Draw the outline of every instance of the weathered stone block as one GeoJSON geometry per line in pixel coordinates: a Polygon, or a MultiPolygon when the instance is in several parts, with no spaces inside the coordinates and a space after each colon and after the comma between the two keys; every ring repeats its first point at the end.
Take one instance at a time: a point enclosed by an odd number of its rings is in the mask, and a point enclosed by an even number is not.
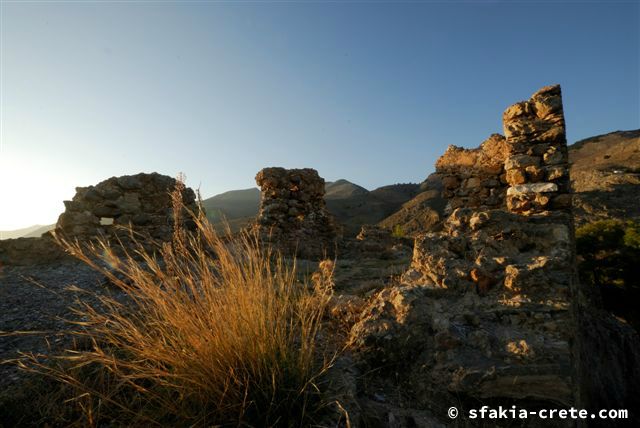
{"type": "Polygon", "coordinates": [[[515,155],[508,158],[505,163],[504,168],[507,170],[525,168],[529,166],[540,166],[540,161],[539,157],[532,156],[526,155],[515,155]]]}
{"type": "Polygon", "coordinates": [[[552,181],[567,177],[568,171],[566,167],[564,166],[556,165],[554,166],[550,166],[545,168],[546,172],[546,178],[548,181],[552,181]]]}
{"type": "Polygon", "coordinates": [[[526,174],[528,178],[528,181],[533,182],[539,182],[544,180],[545,178],[545,173],[544,169],[541,168],[536,166],[529,166],[525,168],[526,174]]]}
{"type": "Polygon", "coordinates": [[[554,183],[545,183],[531,183],[513,186],[506,191],[508,196],[524,194],[540,193],[549,192],[554,192],[558,191],[558,186],[554,183]]]}
{"type": "Polygon", "coordinates": [[[557,165],[562,163],[566,163],[566,156],[561,152],[554,147],[551,147],[543,156],[543,158],[545,165],[557,165]]]}

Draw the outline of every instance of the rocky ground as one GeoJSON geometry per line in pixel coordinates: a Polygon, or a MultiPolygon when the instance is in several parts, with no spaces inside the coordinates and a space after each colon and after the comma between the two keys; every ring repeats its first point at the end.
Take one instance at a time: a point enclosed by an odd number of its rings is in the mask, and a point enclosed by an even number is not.
{"type": "MultiPolygon", "coordinates": [[[[82,303],[98,306],[101,295],[124,299],[124,294],[108,282],[106,278],[81,262],[71,259],[24,266],[4,266],[0,272],[0,360],[5,362],[0,367],[0,411],[8,411],[15,396],[24,397],[23,388],[35,379],[32,375],[18,368],[14,361],[24,353],[55,355],[75,346],[70,330],[77,328],[71,323],[82,319],[73,311],[82,303]]],[[[358,321],[358,316],[371,296],[398,280],[411,263],[411,244],[405,240],[375,235],[377,239],[351,240],[345,244],[336,260],[333,278],[335,285],[335,295],[328,318],[329,326],[337,341],[346,341],[349,329],[358,321]]],[[[365,378],[358,370],[349,354],[344,354],[337,364],[333,376],[340,378],[336,385],[339,393],[359,394],[358,405],[350,407],[353,417],[362,418],[361,412],[366,413],[368,420],[385,425],[390,421],[416,418],[435,423],[425,412],[408,415],[384,385],[360,381],[365,378]]],[[[301,279],[309,276],[318,269],[318,263],[299,259],[297,263],[301,279]]]]}
{"type": "MultiPolygon", "coordinates": [[[[124,293],[109,283],[104,276],[83,263],[72,259],[68,258],[63,260],[49,263],[18,266],[0,266],[0,361],[15,359],[22,352],[39,354],[60,351],[71,344],[71,338],[65,332],[74,326],[69,322],[80,320],[73,310],[82,303],[97,305],[101,296],[109,296],[120,299],[124,297],[124,293]]],[[[358,263],[354,260],[345,259],[337,263],[336,272],[340,288],[354,293],[364,295],[369,291],[381,288],[392,274],[399,274],[410,263],[410,254],[405,249],[403,259],[384,260],[368,259],[358,263]]],[[[0,390],[12,383],[19,377],[17,369],[14,364],[1,364],[0,369],[0,390]]],[[[317,262],[298,261],[301,274],[309,273],[317,269],[317,262]]]]}
{"type": "Polygon", "coordinates": [[[103,276],[82,263],[73,260],[48,264],[27,266],[4,266],[0,272],[0,361],[7,362],[0,365],[0,391],[18,385],[24,374],[10,361],[19,357],[21,353],[54,354],[72,346],[72,337],[66,332],[75,327],[68,321],[77,321],[81,319],[73,312],[80,302],[97,305],[101,296],[109,295],[120,299],[124,294],[106,282],[103,276]]]}
{"type": "MultiPolygon", "coordinates": [[[[54,354],[72,346],[72,338],[66,333],[71,325],[66,320],[79,320],[72,309],[82,302],[97,305],[100,296],[110,295],[119,298],[123,295],[99,274],[80,262],[72,260],[39,265],[4,267],[0,277],[0,360],[11,360],[19,356],[19,352],[54,354]]],[[[328,329],[334,340],[348,342],[351,333],[358,337],[356,325],[366,326],[359,317],[370,304],[386,299],[393,304],[394,315],[390,321],[388,350],[405,348],[391,342],[402,338],[402,331],[393,330],[407,323],[407,328],[421,325],[414,317],[429,319],[431,312],[421,312],[424,305],[436,304],[442,296],[424,297],[425,288],[402,286],[402,274],[409,269],[412,261],[412,245],[405,240],[382,235],[370,230],[367,239],[347,241],[338,256],[333,273],[335,295],[327,319],[328,329]],[[401,321],[403,312],[408,320],[401,321]]],[[[445,407],[452,404],[445,400],[440,403],[420,402],[427,394],[414,394],[425,379],[416,376],[416,371],[380,364],[378,369],[371,372],[360,356],[347,351],[338,359],[329,375],[332,383],[332,392],[343,397],[341,402],[356,426],[391,427],[442,427],[447,420],[445,407]]],[[[0,365],[0,410],[3,405],[2,400],[22,393],[21,389],[30,379],[29,375],[10,363],[0,365]]],[[[302,278],[318,270],[318,262],[298,260],[298,268],[302,278]]],[[[482,321],[478,319],[465,318],[460,325],[474,325],[482,321]]],[[[380,316],[385,316],[390,308],[381,308],[380,316]]],[[[407,366],[418,364],[407,357],[407,366]]]]}

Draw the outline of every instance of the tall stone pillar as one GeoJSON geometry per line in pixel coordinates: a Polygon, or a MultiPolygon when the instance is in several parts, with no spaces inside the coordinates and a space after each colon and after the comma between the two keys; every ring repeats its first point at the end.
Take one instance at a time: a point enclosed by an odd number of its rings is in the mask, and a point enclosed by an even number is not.
{"type": "Polygon", "coordinates": [[[512,212],[527,215],[539,213],[550,210],[570,210],[571,204],[567,143],[565,133],[565,126],[560,85],[543,87],[528,100],[515,104],[507,109],[503,115],[504,129],[509,151],[505,164],[506,180],[510,187],[507,190],[507,209],[512,212]]]}
{"type": "Polygon", "coordinates": [[[333,255],[335,251],[337,233],[333,218],[326,209],[324,200],[325,182],[314,169],[286,169],[278,167],[262,169],[256,176],[256,181],[261,190],[261,201],[258,219],[258,227],[261,238],[286,254],[295,254],[301,257],[315,259],[333,255]]]}

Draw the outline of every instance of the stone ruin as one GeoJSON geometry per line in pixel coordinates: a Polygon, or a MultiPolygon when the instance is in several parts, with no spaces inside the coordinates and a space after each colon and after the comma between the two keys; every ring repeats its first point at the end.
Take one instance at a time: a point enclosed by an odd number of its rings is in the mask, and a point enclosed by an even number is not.
{"type": "MultiPolygon", "coordinates": [[[[174,190],[177,182],[174,178],[156,173],[141,173],[136,175],[110,178],[94,186],[76,187],[76,194],[71,201],[64,201],[66,211],[59,216],[55,231],[66,238],[87,241],[98,237],[117,238],[126,245],[129,240],[129,232],[116,226],[131,226],[138,239],[144,240],[171,241],[173,226],[173,211],[170,193],[174,190]]],[[[22,265],[53,262],[65,258],[66,254],[58,246],[50,233],[46,233],[40,238],[19,238],[0,241],[0,263],[12,265],[22,265]]],[[[192,189],[184,188],[182,192],[183,204],[193,212],[197,213],[196,197],[192,189]]],[[[195,229],[195,223],[183,212],[184,226],[188,229],[195,229]]]]}
{"type": "Polygon", "coordinates": [[[506,179],[504,172],[504,164],[507,153],[507,145],[506,140],[502,135],[494,134],[476,149],[466,149],[454,146],[449,146],[446,152],[436,161],[436,173],[441,179],[443,189],[442,196],[448,200],[445,210],[447,215],[457,208],[463,207],[488,209],[501,207],[504,203],[506,191],[505,187],[506,179]]]}
{"type": "MultiPolygon", "coordinates": [[[[173,207],[170,193],[175,189],[177,182],[174,178],[156,173],[141,173],[136,175],[116,177],[112,177],[94,186],[76,187],[76,194],[71,201],[64,201],[66,211],[60,215],[55,230],[68,238],[84,240],[99,236],[112,236],[125,237],[128,232],[119,230],[117,226],[130,226],[137,234],[166,242],[171,239],[173,227],[173,207]]],[[[185,187],[182,191],[182,200],[185,206],[193,212],[197,213],[196,197],[193,190],[185,187]]],[[[193,229],[195,225],[184,213],[183,217],[188,228],[193,229]]]]}
{"type": "Polygon", "coordinates": [[[324,195],[325,191],[325,182],[314,169],[288,169],[273,167],[261,170],[256,176],[256,181],[261,190],[261,200],[257,224],[258,230],[262,240],[271,244],[276,248],[286,254],[295,254],[304,258],[320,258],[334,254],[338,233],[334,220],[325,207],[324,195]]]}
{"type": "Polygon", "coordinates": [[[508,157],[504,165],[506,178],[509,187],[507,191],[507,209],[511,212],[526,215],[544,213],[548,210],[570,212],[571,208],[571,192],[569,176],[568,153],[562,104],[559,85],[542,89],[534,94],[529,101],[517,103],[506,110],[503,116],[505,134],[508,144],[508,157]]]}
{"type": "Polygon", "coordinates": [[[527,214],[553,209],[569,209],[571,204],[570,186],[568,170],[568,155],[559,87],[548,87],[536,92],[529,101],[517,103],[506,110],[503,116],[505,136],[494,134],[476,149],[468,149],[452,146],[436,161],[436,174],[441,178],[443,187],[442,196],[449,199],[445,212],[448,216],[457,208],[494,209],[506,207],[509,211],[527,214]]]}
{"type": "Polygon", "coordinates": [[[473,151],[452,147],[437,161],[437,170],[442,176],[449,214],[442,231],[425,233],[416,239],[411,267],[399,285],[385,289],[373,298],[350,333],[350,344],[358,361],[366,367],[387,367],[403,385],[405,393],[414,400],[408,405],[445,415],[448,407],[457,403],[461,408],[489,402],[505,405],[517,404],[528,407],[569,407],[595,403],[583,393],[588,356],[588,338],[580,338],[579,318],[588,306],[575,274],[575,249],[564,120],[560,86],[551,86],[540,89],[528,100],[508,108],[503,115],[505,137],[494,135],[473,151]]]}

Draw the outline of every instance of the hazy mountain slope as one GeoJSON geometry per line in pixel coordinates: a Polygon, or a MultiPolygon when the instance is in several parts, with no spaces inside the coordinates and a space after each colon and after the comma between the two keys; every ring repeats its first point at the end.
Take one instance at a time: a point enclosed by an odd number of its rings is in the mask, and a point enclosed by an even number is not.
{"type": "MultiPolygon", "coordinates": [[[[34,233],[38,233],[41,229],[52,228],[51,226],[34,225],[29,227],[15,230],[7,231],[0,231],[0,239],[13,239],[23,237],[33,237],[34,233]]],[[[50,229],[45,229],[47,230],[42,230],[41,234],[45,232],[50,229]]]]}
{"type": "Polygon", "coordinates": [[[403,204],[400,209],[391,215],[379,222],[380,226],[390,229],[396,229],[396,232],[406,236],[413,236],[421,232],[428,230],[435,230],[440,223],[446,203],[446,201],[441,195],[441,184],[440,177],[436,174],[431,174],[420,186],[420,192],[414,197],[403,204]]]}
{"type": "Polygon", "coordinates": [[[603,135],[593,137],[579,141],[569,147],[572,184],[575,193],[574,198],[574,211],[577,224],[608,218],[628,218],[640,216],[640,129],[631,131],[618,131],[603,135]]]}
{"type": "Polygon", "coordinates": [[[325,185],[325,200],[336,199],[341,199],[356,198],[360,196],[366,195],[370,192],[367,189],[343,179],[341,179],[334,182],[327,182],[325,185]]]}
{"type": "Polygon", "coordinates": [[[233,190],[203,200],[203,206],[207,213],[207,217],[213,222],[217,222],[225,218],[229,221],[244,218],[251,218],[258,214],[260,199],[260,191],[256,188],[249,188],[251,189],[233,190]]]}
{"type": "Polygon", "coordinates": [[[27,238],[32,237],[41,237],[41,235],[55,228],[56,224],[49,224],[51,225],[42,226],[22,236],[27,238]]]}
{"type": "MultiPolygon", "coordinates": [[[[402,204],[416,195],[419,190],[419,184],[401,184],[385,186],[370,192],[366,189],[347,180],[341,179],[334,182],[328,182],[325,187],[326,191],[325,198],[328,209],[344,227],[344,234],[349,235],[354,235],[358,233],[362,224],[375,224],[399,209],[402,204]]],[[[237,230],[252,221],[259,211],[260,191],[256,188],[230,191],[204,200],[203,204],[209,219],[215,223],[219,223],[224,216],[231,225],[233,230],[237,230]]]]}
{"type": "Polygon", "coordinates": [[[419,192],[419,184],[396,184],[382,187],[366,193],[360,192],[355,192],[351,197],[338,198],[334,198],[329,191],[325,197],[327,208],[337,219],[344,226],[344,234],[347,236],[353,236],[357,234],[363,224],[375,224],[387,217],[399,209],[401,205],[409,200],[419,192]]]}
{"type": "Polygon", "coordinates": [[[384,201],[388,204],[393,205],[397,204],[398,206],[406,202],[415,196],[421,191],[420,184],[412,183],[402,183],[398,184],[383,186],[371,191],[371,194],[377,198],[384,201]]]}

